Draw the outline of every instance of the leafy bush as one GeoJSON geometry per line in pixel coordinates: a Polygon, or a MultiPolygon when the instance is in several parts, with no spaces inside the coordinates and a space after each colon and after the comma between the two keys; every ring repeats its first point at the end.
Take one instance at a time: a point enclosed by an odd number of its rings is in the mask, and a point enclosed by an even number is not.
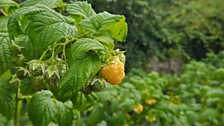
{"type": "MultiPolygon", "coordinates": [[[[0,108],[0,125],[5,125],[13,122],[15,126],[19,125],[30,125],[29,119],[34,126],[41,126],[54,125],[65,126],[72,125],[74,118],[79,112],[84,110],[91,106],[97,98],[93,92],[103,90],[107,82],[99,73],[102,67],[113,63],[113,59],[116,57],[120,64],[120,70],[122,77],[119,82],[124,78],[124,56],[122,51],[114,50],[114,41],[121,42],[125,40],[127,33],[127,26],[124,16],[111,14],[105,11],[97,13],[92,9],[91,5],[86,2],[74,2],[69,4],[65,3],[61,0],[27,0],[19,4],[11,0],[0,1],[1,13],[6,16],[0,16],[0,108]],[[73,110],[77,111],[76,114],[73,110]]],[[[116,64],[112,66],[116,67],[116,64]]]]}

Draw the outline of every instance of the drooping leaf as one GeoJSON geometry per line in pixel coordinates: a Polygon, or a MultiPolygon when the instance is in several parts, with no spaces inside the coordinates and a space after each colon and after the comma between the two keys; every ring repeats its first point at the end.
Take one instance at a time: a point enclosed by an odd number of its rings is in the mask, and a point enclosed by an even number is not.
{"type": "Polygon", "coordinates": [[[8,36],[7,25],[7,23],[8,19],[4,17],[2,18],[1,16],[0,21],[0,75],[6,71],[8,69],[9,69],[12,64],[12,54],[13,50],[12,48],[12,44],[8,36]]]}
{"type": "MultiPolygon", "coordinates": [[[[37,5],[39,4],[32,6],[28,7],[24,7],[22,8],[13,15],[9,20],[9,24],[8,24],[10,36],[12,38],[19,35],[24,30],[26,35],[27,34],[34,47],[34,51],[38,53],[40,55],[43,51],[47,49],[48,46],[59,41],[63,38],[70,37],[70,38],[74,36],[78,33],[76,27],[70,24],[74,21],[73,20],[62,15],[47,7],[43,5],[37,5]],[[18,22],[22,22],[25,21],[28,23],[27,27],[20,27],[18,22]],[[23,29],[21,28],[25,28],[25,30],[23,29]]],[[[21,23],[19,24],[23,24],[25,23],[21,23]]]]}
{"type": "Polygon", "coordinates": [[[1,0],[0,3],[0,7],[13,6],[18,6],[18,5],[15,1],[9,0],[1,0]]]}
{"type": "Polygon", "coordinates": [[[27,29],[27,33],[29,37],[29,38],[38,51],[43,51],[50,45],[56,42],[57,42],[63,38],[70,37],[70,38],[74,36],[78,33],[77,29],[75,26],[68,24],[72,22],[72,21],[67,18],[64,17],[58,13],[51,11],[47,11],[45,12],[41,12],[35,15],[30,15],[29,18],[29,20],[30,18],[32,23],[29,24],[27,29]]]}
{"type": "Polygon", "coordinates": [[[52,98],[51,98],[53,95],[50,91],[46,90],[45,91],[41,91],[36,93],[32,98],[29,105],[29,112],[28,110],[29,117],[32,122],[35,126],[44,126],[48,125],[55,116],[57,111],[55,102],[54,102],[52,98]]]}
{"type": "Polygon", "coordinates": [[[79,23],[81,27],[82,28],[89,32],[106,35],[109,34],[110,36],[118,41],[124,41],[127,35],[127,23],[125,22],[125,18],[124,16],[116,15],[111,14],[107,12],[103,12],[96,15],[94,15],[89,18],[83,20],[79,23]]]}
{"type": "Polygon", "coordinates": [[[14,39],[14,37],[19,36],[17,35],[21,34],[22,30],[24,32],[26,31],[21,29],[23,28],[20,27],[21,19],[23,19],[25,15],[34,14],[44,11],[46,11],[46,7],[42,5],[33,5],[35,6],[25,7],[24,7],[18,10],[12,15],[11,15],[9,19],[8,23],[7,27],[8,26],[9,35],[10,39],[14,39]]]}
{"type": "Polygon", "coordinates": [[[90,54],[92,55],[84,54],[83,55],[73,60],[73,64],[70,65],[70,68],[61,80],[61,81],[59,84],[59,91],[60,89],[59,98],[62,100],[66,100],[70,98],[71,98],[72,95],[78,93],[89,81],[91,79],[95,76],[100,69],[101,65],[101,61],[98,55],[96,54],[90,54]]]}
{"type": "Polygon", "coordinates": [[[98,54],[100,52],[105,50],[104,46],[99,42],[95,40],[87,38],[82,38],[84,39],[80,39],[74,44],[73,45],[71,49],[70,54],[68,57],[68,64],[71,65],[76,61],[73,61],[78,59],[76,58],[80,55],[83,55],[83,53],[88,53],[90,51],[94,52],[98,54]]]}
{"type": "Polygon", "coordinates": [[[73,119],[73,115],[74,115],[72,110],[73,106],[72,102],[70,101],[68,101],[64,103],[58,101],[57,103],[56,101],[57,111],[58,109],[57,113],[57,117],[59,125],[60,126],[70,126],[72,123],[73,119]]]}
{"type": "Polygon", "coordinates": [[[86,2],[81,2],[77,1],[79,2],[74,2],[70,4],[67,4],[66,7],[66,12],[67,10],[69,14],[72,15],[78,15],[83,17],[84,18],[88,18],[96,14],[94,10],[92,9],[91,5],[86,2]]]}
{"type": "Polygon", "coordinates": [[[119,21],[119,22],[106,26],[102,29],[102,32],[109,31],[110,34],[112,38],[116,39],[116,40],[121,42],[125,40],[127,35],[128,27],[126,21],[125,23],[125,18],[123,15],[122,17],[119,21]]]}
{"type": "Polygon", "coordinates": [[[6,117],[9,119],[11,119],[13,116],[14,111],[15,107],[15,98],[14,96],[16,91],[15,90],[15,86],[9,83],[9,77],[3,77],[3,75],[0,79],[0,113],[1,113],[6,117]]]}
{"type": "Polygon", "coordinates": [[[114,15],[107,12],[104,12],[100,13],[96,15],[94,15],[89,18],[87,18],[79,22],[79,23],[81,27],[82,28],[87,31],[90,32],[94,33],[98,33],[100,29],[104,27],[120,21],[122,17],[123,16],[118,15],[114,15]]]}

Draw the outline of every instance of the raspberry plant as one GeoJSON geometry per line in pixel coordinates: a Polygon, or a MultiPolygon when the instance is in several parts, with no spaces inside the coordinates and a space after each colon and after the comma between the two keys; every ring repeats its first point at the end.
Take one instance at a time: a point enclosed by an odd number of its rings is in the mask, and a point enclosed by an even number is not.
{"type": "Polygon", "coordinates": [[[127,32],[127,25],[125,21],[125,17],[121,15],[116,15],[105,12],[96,13],[88,2],[81,2],[65,3],[60,0],[28,0],[20,4],[10,0],[1,0],[0,3],[1,14],[0,19],[0,105],[0,117],[10,121],[3,121],[1,125],[7,125],[12,119],[15,126],[19,125],[19,118],[24,108],[28,107],[27,113],[33,125],[38,126],[46,126],[53,123],[63,126],[67,126],[72,125],[75,113],[86,109],[92,105],[97,99],[93,92],[103,90],[108,82],[100,75],[101,68],[107,64],[115,57],[123,57],[123,51],[115,50],[114,41],[120,42],[124,42],[127,32]]]}

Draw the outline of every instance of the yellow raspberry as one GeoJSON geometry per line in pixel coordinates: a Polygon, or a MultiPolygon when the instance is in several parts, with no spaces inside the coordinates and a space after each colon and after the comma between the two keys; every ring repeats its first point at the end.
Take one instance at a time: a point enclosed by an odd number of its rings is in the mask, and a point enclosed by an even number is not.
{"type": "Polygon", "coordinates": [[[107,64],[102,68],[100,73],[103,78],[108,82],[113,85],[117,85],[121,83],[121,82],[124,78],[125,76],[124,67],[124,63],[120,61],[120,59],[118,58],[113,59],[109,64],[107,64]]]}
{"type": "Polygon", "coordinates": [[[152,105],[156,104],[156,100],[154,99],[149,99],[144,102],[149,105],[152,105]]]}

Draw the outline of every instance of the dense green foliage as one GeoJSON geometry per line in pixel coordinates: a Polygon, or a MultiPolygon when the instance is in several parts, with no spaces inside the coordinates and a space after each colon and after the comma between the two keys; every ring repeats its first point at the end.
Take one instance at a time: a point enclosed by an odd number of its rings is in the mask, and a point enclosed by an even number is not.
{"type": "Polygon", "coordinates": [[[9,0],[0,0],[0,10],[1,14],[0,19],[0,119],[0,125],[10,125],[14,124],[14,126],[23,125],[45,126],[50,125],[68,126],[73,124],[75,113],[88,108],[95,102],[97,98],[93,92],[103,90],[105,86],[108,82],[99,74],[102,66],[109,64],[114,57],[118,57],[124,53],[114,48],[114,41],[119,42],[124,42],[127,34],[127,24],[123,15],[115,15],[105,11],[97,13],[92,9],[91,5],[86,2],[79,2],[65,3],[61,0],[29,0],[19,3],[9,0]],[[20,120],[24,118],[24,123],[20,120]]]}
{"type": "Polygon", "coordinates": [[[210,59],[218,59],[223,56],[223,53],[217,56],[213,54],[209,54],[210,56],[205,59],[207,63],[192,61],[184,66],[183,71],[180,75],[174,75],[164,74],[162,75],[156,72],[146,73],[142,70],[134,69],[128,74],[124,82],[119,86],[109,86],[105,91],[98,93],[99,97],[99,102],[82,117],[82,123],[89,125],[106,124],[109,126],[132,125],[157,126],[168,126],[172,125],[177,126],[181,125],[188,126],[219,126],[224,125],[223,116],[224,112],[223,108],[224,104],[223,100],[224,96],[224,86],[223,81],[224,77],[223,60],[216,60],[217,65],[213,65],[213,61],[210,59]],[[142,104],[144,108],[143,112],[139,113],[134,110],[138,104],[142,104]],[[156,103],[150,104],[146,102],[151,99],[156,100],[156,103]]]}
{"type": "Polygon", "coordinates": [[[224,17],[224,4],[223,0],[202,0],[204,1],[196,0],[135,0],[88,0],[93,6],[97,11],[107,10],[114,13],[120,14],[124,14],[127,18],[127,22],[129,26],[127,41],[126,45],[122,46],[123,48],[127,50],[126,57],[127,55],[127,68],[130,69],[133,67],[145,67],[149,59],[150,60],[152,56],[156,56],[161,59],[172,58],[180,58],[185,61],[191,59],[191,58],[198,59],[204,58],[208,52],[218,52],[224,48],[224,44],[223,43],[224,39],[223,35],[224,17]]]}

